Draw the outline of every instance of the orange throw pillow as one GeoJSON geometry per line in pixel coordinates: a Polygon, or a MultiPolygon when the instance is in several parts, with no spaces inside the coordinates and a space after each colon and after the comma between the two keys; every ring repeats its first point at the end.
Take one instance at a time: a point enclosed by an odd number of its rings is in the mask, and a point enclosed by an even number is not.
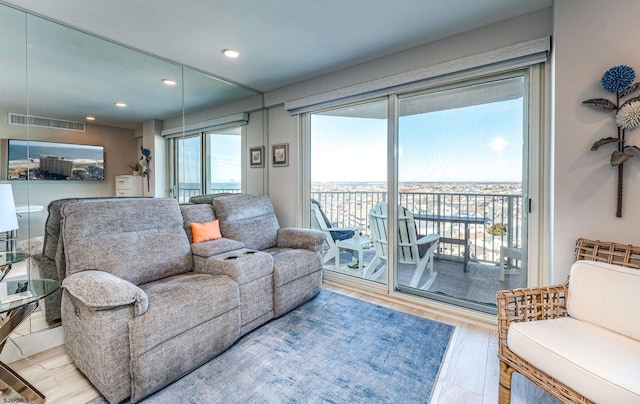
{"type": "Polygon", "coordinates": [[[200,223],[190,223],[191,230],[193,235],[193,243],[197,243],[212,240],[214,240],[222,238],[219,226],[219,220],[213,220],[215,221],[200,223]]]}

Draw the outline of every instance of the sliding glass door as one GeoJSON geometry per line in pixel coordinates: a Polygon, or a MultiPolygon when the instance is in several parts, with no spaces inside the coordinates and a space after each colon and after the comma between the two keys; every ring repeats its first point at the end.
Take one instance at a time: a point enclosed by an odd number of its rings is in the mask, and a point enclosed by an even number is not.
{"type": "Polygon", "coordinates": [[[382,99],[309,113],[310,140],[311,226],[325,231],[328,237],[322,256],[325,270],[384,284],[389,279],[395,280],[387,291],[411,294],[495,314],[495,293],[499,290],[527,286],[527,201],[529,69],[430,89],[391,95],[382,99]],[[387,167],[387,161],[394,161],[394,167],[387,167]],[[394,111],[394,117],[387,117],[389,111],[394,111]],[[388,254],[390,246],[395,254],[388,254]]]}
{"type": "MultiPolygon", "coordinates": [[[[399,96],[398,163],[399,203],[413,214],[418,243],[422,249],[414,265],[399,263],[396,282],[401,290],[486,311],[494,311],[496,290],[526,286],[526,270],[522,252],[526,249],[526,222],[523,216],[523,204],[526,180],[523,167],[526,160],[525,102],[524,91],[526,78],[523,74],[424,92],[399,96]],[[431,243],[419,244],[429,236],[431,243]]],[[[399,259],[408,255],[399,249],[399,259]]]]}
{"type": "Polygon", "coordinates": [[[372,232],[371,211],[387,200],[387,100],[383,99],[314,113],[310,114],[311,174],[311,226],[326,232],[327,238],[323,253],[323,265],[325,270],[382,283],[387,283],[386,240],[376,240],[372,232]]]}

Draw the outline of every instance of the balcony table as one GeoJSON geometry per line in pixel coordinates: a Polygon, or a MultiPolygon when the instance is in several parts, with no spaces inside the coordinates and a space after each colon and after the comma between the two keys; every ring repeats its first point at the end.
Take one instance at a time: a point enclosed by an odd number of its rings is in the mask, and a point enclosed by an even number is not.
{"type": "Polygon", "coordinates": [[[414,219],[416,220],[438,222],[463,223],[465,228],[464,233],[464,239],[440,237],[440,242],[464,245],[465,250],[464,255],[464,260],[463,271],[467,272],[470,250],[469,245],[470,239],[469,224],[486,224],[488,220],[486,217],[470,216],[437,215],[431,214],[414,214],[414,219]]]}
{"type": "Polygon", "coordinates": [[[356,236],[351,238],[343,240],[336,240],[335,243],[337,250],[335,261],[335,270],[339,272],[340,266],[339,264],[340,250],[344,249],[358,252],[358,257],[359,267],[360,273],[364,265],[364,254],[363,250],[365,246],[371,243],[373,241],[371,239],[364,237],[356,236]]]}

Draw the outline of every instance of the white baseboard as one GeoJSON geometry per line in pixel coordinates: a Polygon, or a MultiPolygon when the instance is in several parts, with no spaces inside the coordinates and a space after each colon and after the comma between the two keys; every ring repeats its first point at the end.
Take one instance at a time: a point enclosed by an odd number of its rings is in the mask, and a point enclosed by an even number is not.
{"type": "Polygon", "coordinates": [[[0,361],[7,363],[11,363],[52,348],[64,344],[64,335],[62,326],[60,326],[32,333],[15,338],[8,339],[0,355],[0,361]]]}

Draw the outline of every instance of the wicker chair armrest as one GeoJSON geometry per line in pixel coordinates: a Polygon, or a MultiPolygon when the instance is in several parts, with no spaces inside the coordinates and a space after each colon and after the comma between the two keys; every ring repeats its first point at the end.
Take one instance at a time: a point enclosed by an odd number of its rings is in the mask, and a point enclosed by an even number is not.
{"type": "Polygon", "coordinates": [[[507,347],[507,335],[510,324],[516,322],[532,321],[550,319],[567,316],[566,305],[566,300],[568,292],[568,282],[561,285],[541,287],[539,288],[527,288],[497,291],[497,296],[499,343],[499,352],[502,353],[503,349],[507,347]]]}

